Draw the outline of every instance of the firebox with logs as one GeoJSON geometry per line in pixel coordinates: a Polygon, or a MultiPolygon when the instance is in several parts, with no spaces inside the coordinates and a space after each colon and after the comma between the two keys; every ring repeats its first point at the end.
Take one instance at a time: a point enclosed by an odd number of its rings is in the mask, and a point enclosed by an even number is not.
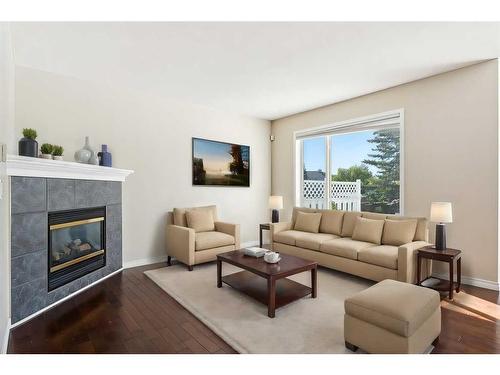
{"type": "Polygon", "coordinates": [[[48,272],[48,287],[49,291],[57,288],[98,269],[105,266],[106,256],[105,248],[106,230],[106,211],[105,207],[53,212],[48,214],[49,228],[48,243],[49,247],[48,272]]]}

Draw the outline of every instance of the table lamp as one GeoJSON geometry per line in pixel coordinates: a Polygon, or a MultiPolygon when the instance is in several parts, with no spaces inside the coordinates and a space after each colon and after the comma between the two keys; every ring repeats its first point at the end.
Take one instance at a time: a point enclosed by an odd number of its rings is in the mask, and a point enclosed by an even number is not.
{"type": "Polygon", "coordinates": [[[435,248],[438,250],[442,250],[446,249],[446,230],[445,223],[452,223],[452,204],[449,202],[432,202],[431,206],[430,221],[436,222],[436,229],[435,248]]]}
{"type": "Polygon", "coordinates": [[[269,199],[269,208],[272,209],[272,223],[280,222],[279,221],[279,210],[283,208],[283,197],[281,196],[270,196],[269,199]]]}

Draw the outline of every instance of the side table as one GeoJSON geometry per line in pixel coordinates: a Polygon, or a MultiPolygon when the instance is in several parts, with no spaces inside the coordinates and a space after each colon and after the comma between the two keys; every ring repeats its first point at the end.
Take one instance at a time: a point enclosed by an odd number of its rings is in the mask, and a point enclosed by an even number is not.
{"type": "Polygon", "coordinates": [[[263,246],[263,230],[270,230],[270,225],[269,223],[265,223],[263,224],[259,224],[259,242],[260,246],[258,247],[262,248],[263,246]]]}
{"type": "MultiPolygon", "coordinates": [[[[443,250],[438,250],[432,246],[428,246],[417,250],[417,285],[421,285],[424,280],[420,280],[421,274],[421,263],[422,259],[428,259],[446,262],[449,264],[449,284],[446,290],[449,294],[449,299],[452,300],[454,287],[456,284],[456,292],[459,293],[461,284],[461,250],[448,248],[443,250]],[[454,265],[455,259],[457,264],[457,282],[454,284],[454,265]]],[[[432,288],[438,290],[443,290],[439,288],[432,288]]]]}

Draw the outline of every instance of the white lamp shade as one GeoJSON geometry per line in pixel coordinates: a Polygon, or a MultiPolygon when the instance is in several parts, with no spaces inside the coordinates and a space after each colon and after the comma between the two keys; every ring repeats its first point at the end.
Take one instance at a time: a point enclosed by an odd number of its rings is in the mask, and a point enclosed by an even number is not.
{"type": "Polygon", "coordinates": [[[452,204],[449,202],[432,202],[431,207],[430,221],[434,222],[443,223],[452,223],[452,204]]]}
{"type": "Polygon", "coordinates": [[[270,196],[269,199],[269,208],[272,209],[278,209],[278,210],[283,208],[283,197],[281,196],[270,196]]]}

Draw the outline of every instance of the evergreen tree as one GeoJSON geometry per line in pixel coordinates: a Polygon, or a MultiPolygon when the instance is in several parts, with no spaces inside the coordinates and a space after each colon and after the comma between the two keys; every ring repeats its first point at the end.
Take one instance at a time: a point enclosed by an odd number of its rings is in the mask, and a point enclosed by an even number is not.
{"type": "Polygon", "coordinates": [[[369,158],[364,160],[363,163],[377,168],[376,178],[372,180],[372,186],[365,191],[366,200],[370,203],[372,210],[385,213],[398,213],[399,209],[400,167],[400,141],[398,129],[384,129],[386,130],[375,131],[372,139],[367,142],[374,144],[373,153],[368,154],[369,158]]]}

